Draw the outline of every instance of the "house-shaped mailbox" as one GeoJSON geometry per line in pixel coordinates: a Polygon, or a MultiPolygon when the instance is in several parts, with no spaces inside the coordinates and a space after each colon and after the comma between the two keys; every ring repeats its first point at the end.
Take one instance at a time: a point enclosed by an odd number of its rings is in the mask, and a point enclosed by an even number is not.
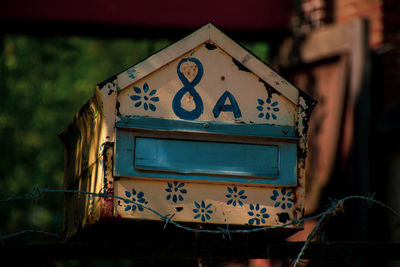
{"type": "Polygon", "coordinates": [[[114,195],[118,198],[100,197],[83,194],[67,194],[65,202],[65,225],[67,236],[73,236],[80,230],[110,218],[121,220],[163,220],[159,215],[173,216],[172,220],[181,223],[199,223],[248,226],[266,226],[281,225],[302,217],[305,192],[305,171],[306,137],[310,114],[315,104],[314,100],[288,82],[249,52],[233,41],[211,24],[207,24],[192,34],[117,75],[98,85],[92,98],[82,108],[73,121],[61,135],[65,148],[65,189],[114,195]]]}

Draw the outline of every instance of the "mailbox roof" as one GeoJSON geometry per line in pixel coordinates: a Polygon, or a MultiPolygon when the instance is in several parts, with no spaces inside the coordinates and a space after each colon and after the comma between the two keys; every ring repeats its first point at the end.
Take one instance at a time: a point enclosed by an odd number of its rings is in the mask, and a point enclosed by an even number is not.
{"type": "Polygon", "coordinates": [[[273,86],[278,91],[292,102],[297,105],[299,90],[283,78],[268,66],[247,50],[228,37],[212,24],[208,23],[196,31],[181,40],[174,43],[121,73],[116,76],[118,82],[118,86],[121,90],[138,81],[195,48],[204,43],[211,42],[220,48],[260,78],[273,86]]]}

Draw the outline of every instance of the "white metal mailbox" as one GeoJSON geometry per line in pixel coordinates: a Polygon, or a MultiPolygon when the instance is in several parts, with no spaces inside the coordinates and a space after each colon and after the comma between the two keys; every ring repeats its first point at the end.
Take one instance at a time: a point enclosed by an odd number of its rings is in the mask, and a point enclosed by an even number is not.
{"type": "Polygon", "coordinates": [[[67,195],[65,228],[70,237],[79,230],[107,218],[142,220],[160,220],[160,216],[143,206],[149,207],[163,215],[174,215],[173,221],[182,222],[260,226],[285,224],[291,220],[302,218],[305,190],[304,186],[305,176],[304,167],[306,148],[306,138],[308,123],[315,101],[288,82],[246,50],[233,41],[211,24],[207,24],[192,34],[106,81],[98,85],[92,98],[82,109],[62,135],[66,153],[65,188],[99,193],[103,192],[132,200],[132,202],[103,197],[99,202],[94,197],[67,195]]]}

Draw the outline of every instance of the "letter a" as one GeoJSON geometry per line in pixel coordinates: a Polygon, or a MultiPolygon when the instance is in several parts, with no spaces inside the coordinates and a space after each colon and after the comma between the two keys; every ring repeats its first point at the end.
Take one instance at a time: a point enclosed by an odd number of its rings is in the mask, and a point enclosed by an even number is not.
{"type": "Polygon", "coordinates": [[[216,104],[213,109],[213,113],[215,118],[218,118],[220,114],[222,111],[227,112],[233,112],[233,114],[235,118],[239,118],[242,116],[241,113],[240,109],[234,97],[229,91],[225,91],[223,95],[219,98],[216,104]],[[226,105],[225,103],[227,99],[228,97],[231,104],[230,105],[226,105]]]}

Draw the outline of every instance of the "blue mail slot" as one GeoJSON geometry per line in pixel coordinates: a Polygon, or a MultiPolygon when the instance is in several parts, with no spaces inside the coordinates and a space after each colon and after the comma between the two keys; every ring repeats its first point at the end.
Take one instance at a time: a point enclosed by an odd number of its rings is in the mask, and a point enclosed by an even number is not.
{"type": "Polygon", "coordinates": [[[138,137],[135,141],[135,168],[139,170],[144,170],[173,172],[187,174],[202,174],[221,175],[244,176],[265,178],[272,177],[276,178],[279,174],[279,146],[269,145],[242,144],[199,141],[171,140],[165,139],[143,138],[138,137]]]}
{"type": "Polygon", "coordinates": [[[131,130],[118,129],[116,133],[116,149],[114,175],[128,177],[179,179],[196,181],[219,182],[289,186],[297,186],[297,146],[295,142],[286,142],[273,140],[254,143],[244,142],[219,142],[207,140],[196,140],[149,137],[131,130]]]}

